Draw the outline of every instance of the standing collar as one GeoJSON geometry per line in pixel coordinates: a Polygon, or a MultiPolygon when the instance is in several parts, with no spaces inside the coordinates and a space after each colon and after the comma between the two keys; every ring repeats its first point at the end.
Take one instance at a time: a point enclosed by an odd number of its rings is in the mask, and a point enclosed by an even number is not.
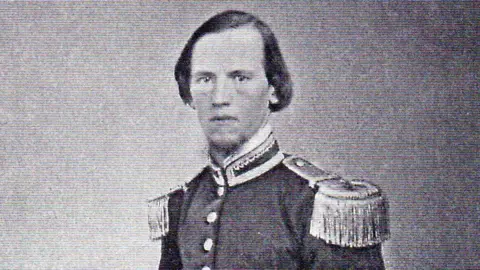
{"type": "Polygon", "coordinates": [[[249,140],[236,151],[225,159],[223,163],[225,167],[223,168],[214,163],[210,156],[209,159],[209,166],[216,182],[222,186],[232,186],[237,185],[257,177],[266,172],[278,164],[284,159],[284,155],[280,150],[277,141],[274,139],[271,126],[267,123],[249,140]]]}

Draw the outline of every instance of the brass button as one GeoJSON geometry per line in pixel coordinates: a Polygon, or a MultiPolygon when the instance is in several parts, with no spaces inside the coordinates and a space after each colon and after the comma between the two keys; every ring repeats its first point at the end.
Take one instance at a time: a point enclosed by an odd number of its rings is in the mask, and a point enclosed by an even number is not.
{"type": "Polygon", "coordinates": [[[216,221],[217,217],[217,213],[215,212],[211,212],[207,215],[206,219],[208,223],[212,223],[216,221]]]}
{"type": "Polygon", "coordinates": [[[213,245],[213,240],[211,238],[207,238],[204,243],[203,246],[204,250],[206,251],[210,251],[212,249],[213,245]]]}
{"type": "Polygon", "coordinates": [[[297,159],[296,158],[295,163],[298,167],[304,167],[305,165],[305,161],[301,159],[297,159]]]}

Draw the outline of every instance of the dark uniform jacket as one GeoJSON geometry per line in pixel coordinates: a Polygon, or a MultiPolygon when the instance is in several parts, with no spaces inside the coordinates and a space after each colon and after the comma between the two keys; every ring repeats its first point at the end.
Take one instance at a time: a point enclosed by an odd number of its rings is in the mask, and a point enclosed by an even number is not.
{"type": "Polygon", "coordinates": [[[301,158],[283,155],[273,137],[270,132],[248,149],[232,159],[224,169],[213,165],[208,166],[182,189],[175,190],[167,195],[153,201],[153,215],[150,219],[153,238],[161,238],[162,251],[159,269],[384,269],[382,258],[380,243],[384,238],[371,241],[361,245],[330,243],[317,236],[322,232],[312,233],[312,215],[320,210],[315,208],[316,193],[318,189],[314,180],[327,174],[301,158]]]}

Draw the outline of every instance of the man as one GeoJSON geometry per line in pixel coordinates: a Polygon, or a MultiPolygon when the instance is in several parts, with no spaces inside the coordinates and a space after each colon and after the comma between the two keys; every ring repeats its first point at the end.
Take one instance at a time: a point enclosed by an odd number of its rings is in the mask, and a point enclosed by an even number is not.
{"type": "Polygon", "coordinates": [[[304,159],[283,154],[274,138],[268,121],[270,113],[282,110],[290,103],[292,94],[291,81],[276,40],[269,27],[251,14],[237,11],[226,11],[211,18],[196,30],[186,45],[176,65],[175,75],[183,101],[195,110],[208,143],[210,164],[183,188],[175,190],[150,202],[149,221],[152,239],[162,240],[161,269],[341,269],[349,268],[384,269],[380,244],[388,235],[386,204],[378,189],[367,182],[358,180],[348,181],[315,167],[304,159]]]}

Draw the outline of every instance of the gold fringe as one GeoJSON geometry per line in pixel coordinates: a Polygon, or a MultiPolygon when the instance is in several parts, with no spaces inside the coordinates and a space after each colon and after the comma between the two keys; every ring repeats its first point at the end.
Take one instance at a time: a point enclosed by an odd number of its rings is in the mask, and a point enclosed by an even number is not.
{"type": "Polygon", "coordinates": [[[316,183],[319,189],[315,196],[314,206],[310,228],[310,232],[313,236],[323,239],[328,243],[345,247],[364,247],[374,245],[383,242],[389,237],[388,216],[388,204],[385,198],[381,196],[379,189],[373,185],[365,181],[355,180],[349,182],[342,180],[327,180],[316,183]]]}
{"type": "Polygon", "coordinates": [[[152,241],[159,240],[167,234],[169,230],[169,219],[168,208],[169,196],[165,195],[152,200],[148,201],[148,222],[150,229],[150,238],[152,241]]]}

